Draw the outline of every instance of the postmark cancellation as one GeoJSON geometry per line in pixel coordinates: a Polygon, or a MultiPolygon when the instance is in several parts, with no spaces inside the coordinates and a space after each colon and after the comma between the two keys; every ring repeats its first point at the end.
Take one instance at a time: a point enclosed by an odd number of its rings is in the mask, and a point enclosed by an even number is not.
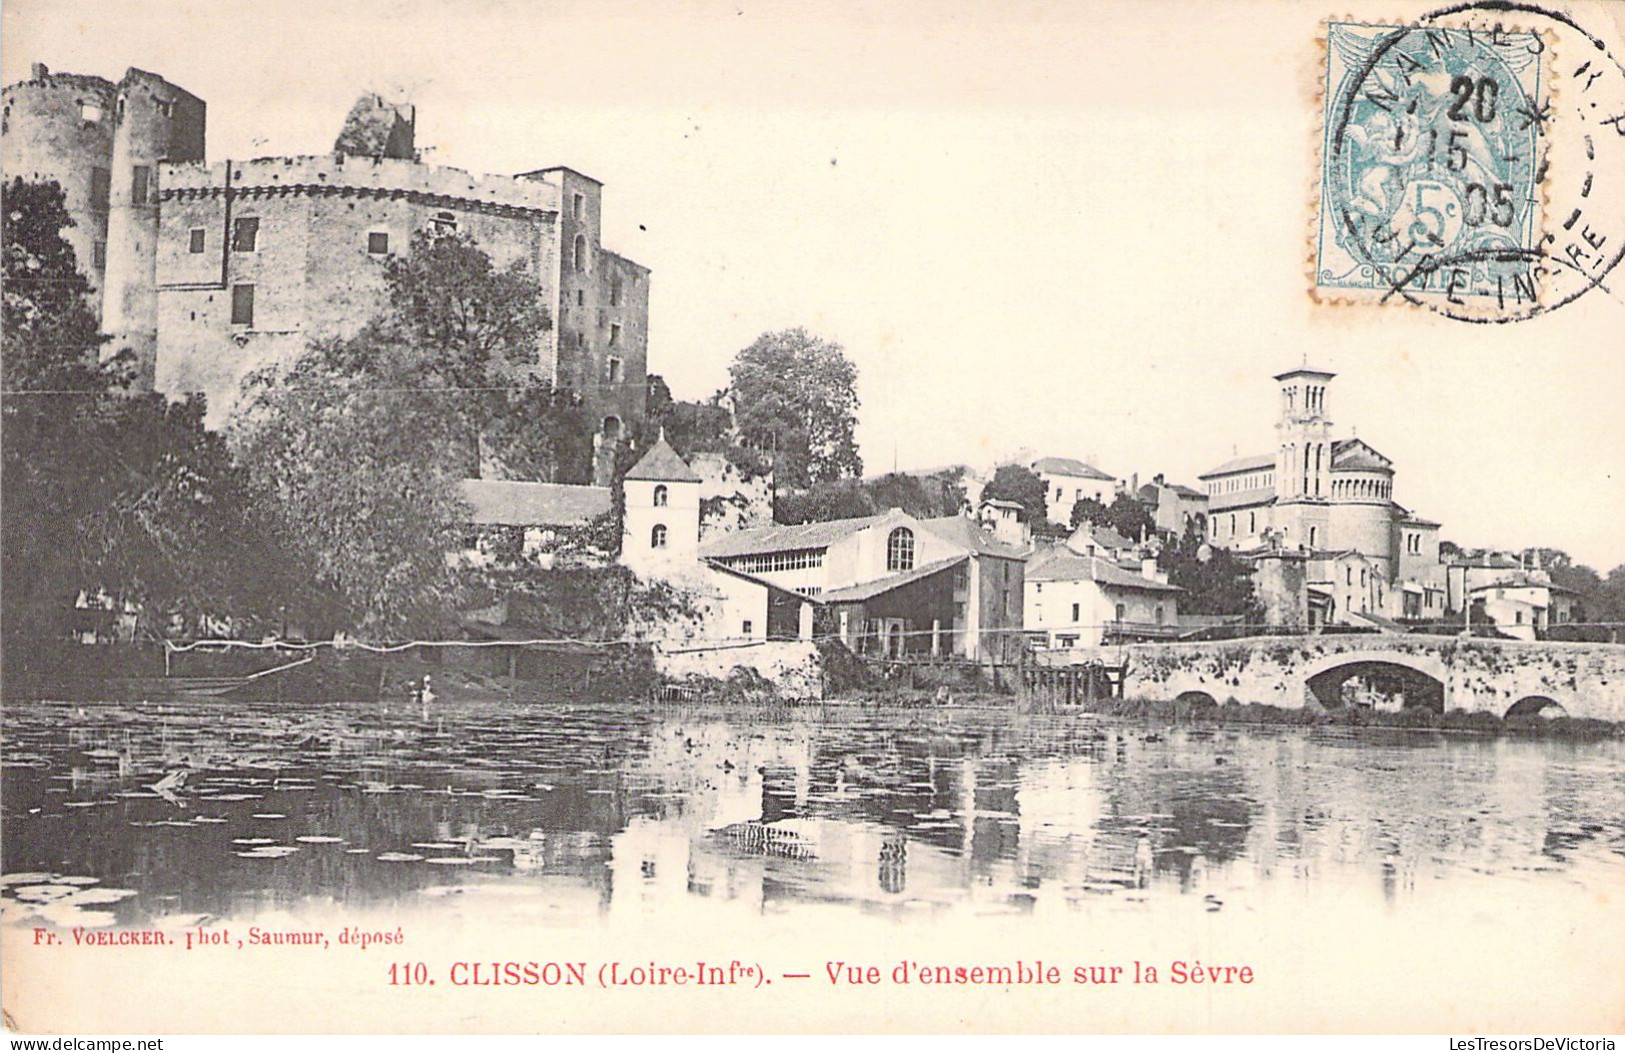
{"type": "Polygon", "coordinates": [[[1312,291],[1317,302],[1395,302],[1447,307],[1450,314],[1492,313],[1538,306],[1541,291],[1534,270],[1540,261],[1552,49],[1539,30],[1328,20],[1325,35],[1317,206],[1312,217],[1312,291]]]}

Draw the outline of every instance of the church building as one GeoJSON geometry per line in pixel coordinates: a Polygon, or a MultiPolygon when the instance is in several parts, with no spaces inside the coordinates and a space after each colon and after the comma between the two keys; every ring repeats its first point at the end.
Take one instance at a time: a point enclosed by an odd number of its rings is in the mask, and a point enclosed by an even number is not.
{"type": "Polygon", "coordinates": [[[1327,397],[1335,373],[1304,366],[1276,375],[1280,396],[1275,451],[1237,458],[1210,469],[1199,477],[1208,496],[1208,542],[1237,551],[1283,550],[1307,554],[1309,598],[1328,605],[1330,621],[1438,618],[1445,612],[1443,571],[1438,556],[1439,524],[1415,515],[1393,500],[1395,468],[1392,460],[1359,438],[1334,438],[1327,397]],[[1368,578],[1361,602],[1348,604],[1345,586],[1351,576],[1368,578]],[[1367,569],[1353,576],[1350,555],[1362,557],[1367,569]]]}

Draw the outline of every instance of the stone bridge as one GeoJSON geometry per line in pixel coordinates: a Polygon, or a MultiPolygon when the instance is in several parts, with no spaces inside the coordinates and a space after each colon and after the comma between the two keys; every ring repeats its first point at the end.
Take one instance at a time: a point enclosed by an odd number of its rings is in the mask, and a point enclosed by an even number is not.
{"type": "Polygon", "coordinates": [[[1499,717],[1563,713],[1571,717],[1625,721],[1625,645],[1558,642],[1530,642],[1413,635],[1364,634],[1253,638],[1203,643],[1149,643],[1049,653],[1046,662],[1071,665],[1096,659],[1112,666],[1127,662],[1123,697],[1162,700],[1206,696],[1219,703],[1263,703],[1285,708],[1319,705],[1330,708],[1369,699],[1380,707],[1487,712],[1499,717]]]}

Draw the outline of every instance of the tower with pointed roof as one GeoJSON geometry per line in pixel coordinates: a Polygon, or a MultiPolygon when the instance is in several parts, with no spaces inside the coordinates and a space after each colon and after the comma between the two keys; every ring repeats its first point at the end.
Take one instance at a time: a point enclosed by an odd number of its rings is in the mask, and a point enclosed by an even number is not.
{"type": "Polygon", "coordinates": [[[624,509],[621,563],[646,576],[658,575],[671,568],[693,563],[698,557],[701,478],[666,441],[662,430],[658,438],[626,475],[623,481],[624,509]]]}

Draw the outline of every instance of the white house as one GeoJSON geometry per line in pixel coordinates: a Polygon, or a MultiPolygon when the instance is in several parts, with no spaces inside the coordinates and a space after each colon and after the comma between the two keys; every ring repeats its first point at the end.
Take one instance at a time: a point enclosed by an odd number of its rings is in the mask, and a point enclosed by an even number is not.
{"type": "Polygon", "coordinates": [[[1117,478],[1083,461],[1064,457],[1043,457],[1032,462],[1029,467],[1047,486],[1046,511],[1048,520],[1063,525],[1070,525],[1074,504],[1085,499],[1093,499],[1109,506],[1121,484],[1117,478]]]}
{"type": "Polygon", "coordinates": [[[1049,546],[1031,559],[1025,572],[1025,628],[1044,633],[1046,646],[1061,648],[1098,646],[1104,643],[1175,637],[1179,632],[1178,598],[1182,590],[1168,583],[1153,559],[1142,560],[1137,568],[1127,567],[1102,554],[1082,554],[1069,545],[1049,546]]]}

